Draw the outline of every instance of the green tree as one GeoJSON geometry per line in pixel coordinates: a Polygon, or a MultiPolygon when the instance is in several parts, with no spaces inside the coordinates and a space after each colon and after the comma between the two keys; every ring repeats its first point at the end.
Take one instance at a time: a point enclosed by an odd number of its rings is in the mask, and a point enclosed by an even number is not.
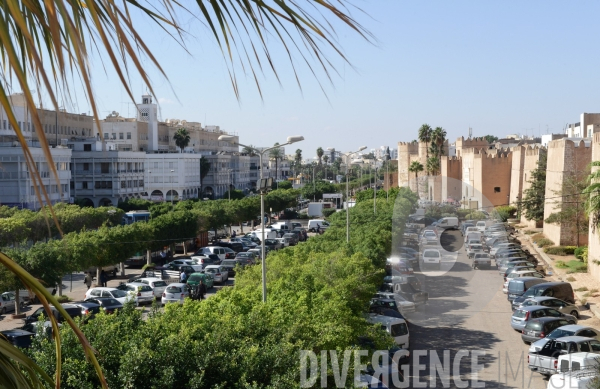
{"type": "Polygon", "coordinates": [[[583,234],[587,235],[589,225],[589,221],[586,212],[586,195],[585,191],[588,186],[589,171],[587,172],[575,172],[564,177],[561,189],[557,191],[553,191],[553,195],[554,212],[549,215],[544,221],[547,223],[560,225],[565,231],[566,241],[556,242],[560,245],[567,245],[574,244],[579,247],[580,245],[580,236],[583,234]]]}
{"type": "Polygon", "coordinates": [[[409,172],[415,173],[415,182],[417,182],[418,178],[418,173],[423,171],[424,169],[423,165],[420,162],[416,161],[412,161],[410,165],[408,171],[409,169],[409,172]]]}
{"type": "Polygon", "coordinates": [[[297,167],[300,167],[302,163],[302,151],[301,149],[297,149],[295,152],[295,157],[294,159],[297,167]]]}
{"type": "Polygon", "coordinates": [[[446,140],[447,132],[441,127],[436,127],[431,134],[431,139],[432,147],[434,152],[433,154],[440,159],[444,154],[444,144],[446,140]]]}
{"type": "Polygon", "coordinates": [[[277,186],[278,189],[292,189],[293,187],[292,183],[289,181],[281,181],[283,182],[279,182],[277,186]]]}
{"type": "Polygon", "coordinates": [[[547,157],[546,153],[541,153],[539,161],[537,163],[537,168],[532,171],[530,179],[528,182],[531,184],[529,188],[525,190],[521,207],[525,210],[524,215],[527,220],[533,220],[537,222],[543,221],[544,217],[545,192],[546,182],[547,157]]]}
{"type": "Polygon", "coordinates": [[[322,162],[322,158],[324,154],[324,151],[322,147],[318,147],[316,151],[318,159],[318,163],[320,166],[322,162]]]}
{"type": "Polygon", "coordinates": [[[231,198],[231,200],[238,200],[244,198],[245,196],[242,190],[234,189],[233,190],[224,192],[223,199],[227,199],[231,198]]]}
{"type": "MultiPolygon", "coordinates": [[[[275,163],[275,180],[276,182],[279,178],[278,173],[278,164],[279,160],[283,159],[284,155],[283,150],[280,148],[275,148],[269,151],[269,159],[274,161],[275,163]]],[[[274,144],[274,146],[278,146],[279,144],[278,142],[274,144]]]]}
{"type": "Polygon", "coordinates": [[[249,146],[244,146],[242,150],[242,154],[245,154],[249,156],[257,156],[256,152],[255,151],[255,147],[251,145],[249,146]]]}
{"type": "Polygon", "coordinates": [[[589,185],[585,188],[584,193],[586,201],[585,205],[587,214],[591,221],[592,232],[595,232],[597,227],[600,222],[600,169],[596,169],[600,166],[600,161],[594,161],[590,164],[592,171],[589,176],[589,185]]]}
{"type": "Polygon", "coordinates": [[[174,135],[173,138],[174,139],[176,144],[180,149],[182,153],[185,148],[189,145],[191,137],[190,136],[188,132],[185,128],[179,128],[174,135]]]}
{"type": "Polygon", "coordinates": [[[31,233],[31,231],[26,224],[25,220],[11,217],[0,219],[0,247],[3,247],[19,243],[24,242],[31,233]]]}
{"type": "Polygon", "coordinates": [[[154,203],[150,200],[142,199],[131,198],[131,199],[127,198],[122,202],[119,203],[117,207],[125,212],[140,210],[149,210],[154,203]]]}
{"type": "MultiPolygon", "coordinates": [[[[418,133],[418,139],[420,142],[424,142],[426,145],[426,160],[430,159],[429,158],[429,152],[428,145],[431,141],[432,132],[432,128],[428,124],[424,124],[419,128],[418,133]]],[[[429,171],[427,171],[427,175],[429,175],[429,171]]]]}
{"type": "Polygon", "coordinates": [[[486,139],[489,144],[491,144],[495,142],[499,139],[497,136],[490,135],[486,135],[482,138],[486,139]]]}

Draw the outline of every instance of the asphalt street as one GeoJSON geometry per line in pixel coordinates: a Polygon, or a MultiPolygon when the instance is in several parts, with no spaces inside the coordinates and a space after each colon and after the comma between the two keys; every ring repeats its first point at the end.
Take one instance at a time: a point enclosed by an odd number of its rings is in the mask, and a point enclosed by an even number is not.
{"type": "Polygon", "coordinates": [[[521,340],[520,335],[510,327],[511,308],[502,289],[503,282],[494,265],[492,269],[474,270],[462,246],[462,235],[456,230],[445,237],[442,266],[441,271],[431,271],[417,272],[425,290],[429,292],[429,303],[419,308],[415,314],[409,314],[412,361],[420,353],[419,362],[409,365],[410,388],[468,388],[475,387],[498,388],[546,388],[547,382],[540,374],[530,372],[527,366],[527,346],[521,340]]]}

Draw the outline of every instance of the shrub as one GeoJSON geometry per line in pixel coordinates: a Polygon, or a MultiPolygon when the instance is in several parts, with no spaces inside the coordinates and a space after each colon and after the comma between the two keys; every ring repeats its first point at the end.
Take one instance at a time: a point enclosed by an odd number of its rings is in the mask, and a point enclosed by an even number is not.
{"type": "Polygon", "coordinates": [[[584,291],[588,291],[588,288],[586,287],[581,287],[574,290],[580,292],[584,291]]]}
{"type": "Polygon", "coordinates": [[[558,268],[567,268],[567,266],[565,262],[561,260],[559,260],[555,262],[555,266],[558,268]]]}
{"type": "Polygon", "coordinates": [[[474,211],[470,213],[468,213],[465,217],[466,219],[475,220],[481,220],[486,219],[486,215],[483,213],[479,211],[474,211]]]}
{"type": "Polygon", "coordinates": [[[531,235],[536,234],[536,231],[532,230],[526,230],[522,232],[527,235],[531,235]]]}
{"type": "Polygon", "coordinates": [[[532,242],[537,243],[540,239],[544,239],[546,237],[541,233],[535,233],[531,238],[532,242]]]}
{"type": "Polygon", "coordinates": [[[65,303],[71,301],[70,297],[65,295],[61,296],[58,296],[56,297],[59,303],[65,303]]]}
{"type": "Polygon", "coordinates": [[[553,246],[551,247],[546,247],[544,248],[544,252],[548,254],[555,255],[564,256],[569,255],[573,255],[577,247],[573,246],[553,246]]]}
{"type": "Polygon", "coordinates": [[[544,247],[554,245],[554,242],[546,238],[541,238],[543,239],[540,239],[536,242],[539,247],[544,247]]]}
{"type": "Polygon", "coordinates": [[[322,213],[324,217],[328,217],[335,213],[336,211],[336,209],[334,208],[326,208],[322,210],[322,213]]]}
{"type": "Polygon", "coordinates": [[[565,279],[569,282],[575,282],[576,280],[574,277],[570,276],[565,279]]]}
{"type": "Polygon", "coordinates": [[[499,206],[495,208],[495,209],[499,218],[503,221],[506,222],[508,218],[512,218],[516,215],[517,208],[513,206],[499,206]]]}
{"type": "Polygon", "coordinates": [[[466,219],[466,217],[470,212],[470,210],[466,209],[458,209],[457,212],[458,217],[462,219],[466,219]]]}
{"type": "Polygon", "coordinates": [[[587,251],[587,246],[579,246],[581,247],[577,247],[574,252],[575,257],[580,260],[583,260],[583,257],[584,251],[587,251]]]}

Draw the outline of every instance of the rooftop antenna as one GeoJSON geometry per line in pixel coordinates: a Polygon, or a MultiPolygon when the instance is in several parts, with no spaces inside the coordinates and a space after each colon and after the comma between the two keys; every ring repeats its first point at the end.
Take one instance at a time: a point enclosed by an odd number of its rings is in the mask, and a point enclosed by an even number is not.
{"type": "Polygon", "coordinates": [[[469,127],[469,138],[472,138],[472,129],[473,128],[469,127]]]}

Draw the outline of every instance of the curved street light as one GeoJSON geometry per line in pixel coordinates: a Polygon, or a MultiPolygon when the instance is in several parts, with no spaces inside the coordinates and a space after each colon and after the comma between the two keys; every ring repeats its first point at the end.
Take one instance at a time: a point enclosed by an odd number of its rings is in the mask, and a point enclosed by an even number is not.
{"type": "MultiPolygon", "coordinates": [[[[298,142],[304,140],[303,136],[287,136],[287,142],[279,145],[260,150],[254,147],[242,144],[236,141],[236,137],[231,135],[222,135],[217,139],[220,141],[226,141],[242,147],[248,148],[259,155],[260,173],[260,179],[263,180],[263,166],[262,162],[264,153],[277,148],[298,142]]],[[[262,236],[261,245],[262,267],[262,298],[264,304],[267,298],[266,279],[266,264],[265,241],[265,233],[264,210],[264,191],[261,191],[260,195],[261,203],[261,220],[262,230],[261,234],[262,236]]]]}

